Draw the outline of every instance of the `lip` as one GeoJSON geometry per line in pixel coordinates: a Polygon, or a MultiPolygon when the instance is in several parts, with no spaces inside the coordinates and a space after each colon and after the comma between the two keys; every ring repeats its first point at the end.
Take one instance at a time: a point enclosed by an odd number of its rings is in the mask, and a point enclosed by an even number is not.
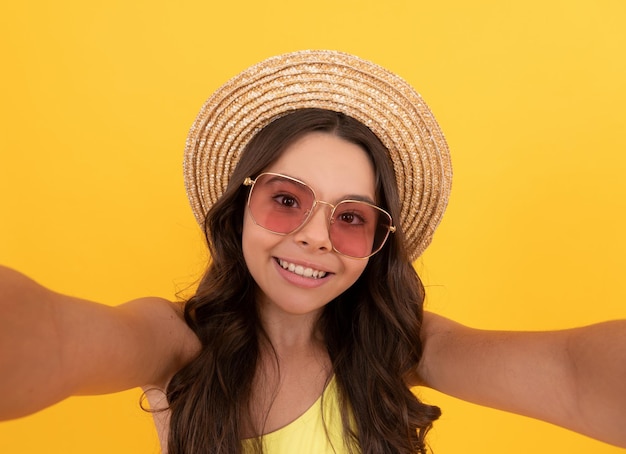
{"type": "Polygon", "coordinates": [[[291,263],[295,265],[299,265],[305,268],[310,268],[314,270],[322,271],[328,274],[334,274],[329,269],[321,265],[311,262],[296,260],[283,257],[274,256],[273,259],[278,262],[282,260],[291,263]]]}
{"type": "Polygon", "coordinates": [[[279,258],[277,257],[273,257],[274,265],[278,272],[285,280],[294,285],[303,288],[316,288],[325,284],[333,274],[325,268],[308,262],[296,261],[283,258],[280,259],[292,263],[317,270],[326,272],[326,275],[322,278],[314,279],[298,275],[283,268],[279,263],[279,258]]]}

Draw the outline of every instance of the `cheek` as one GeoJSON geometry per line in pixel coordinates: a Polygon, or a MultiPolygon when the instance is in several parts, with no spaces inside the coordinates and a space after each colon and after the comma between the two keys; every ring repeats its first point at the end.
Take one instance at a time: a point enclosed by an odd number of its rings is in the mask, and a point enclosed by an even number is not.
{"type": "Polygon", "coordinates": [[[253,250],[254,246],[257,242],[254,237],[256,232],[255,231],[256,226],[249,215],[246,208],[242,229],[242,249],[245,261],[248,267],[250,267],[249,259],[255,255],[253,250]]]}
{"type": "Polygon", "coordinates": [[[369,259],[359,260],[342,257],[343,268],[344,284],[345,288],[344,291],[346,290],[356,283],[356,281],[360,278],[364,271],[367,266],[369,259]]]}
{"type": "Polygon", "coordinates": [[[252,219],[247,210],[245,211],[242,229],[242,251],[248,269],[254,274],[256,264],[261,264],[266,262],[271,250],[282,237],[273,234],[258,226],[252,219]]]}
{"type": "Polygon", "coordinates": [[[353,284],[361,276],[365,269],[368,263],[368,260],[360,260],[356,263],[352,264],[352,266],[348,267],[348,271],[351,276],[352,276],[354,281],[353,284]]]}

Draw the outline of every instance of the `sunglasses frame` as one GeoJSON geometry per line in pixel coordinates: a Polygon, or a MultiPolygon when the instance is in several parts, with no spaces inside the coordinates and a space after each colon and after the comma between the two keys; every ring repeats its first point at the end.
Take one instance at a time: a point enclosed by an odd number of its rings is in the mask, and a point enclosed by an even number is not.
{"type": "Polygon", "coordinates": [[[250,177],[246,177],[242,184],[250,187],[247,199],[247,205],[249,209],[252,192],[256,183],[259,178],[267,175],[281,177],[302,185],[310,190],[313,195],[313,204],[310,208],[303,222],[290,232],[277,232],[259,224],[250,210],[251,217],[256,225],[272,233],[283,236],[289,235],[304,227],[311,218],[318,204],[322,204],[331,207],[331,211],[328,220],[328,232],[333,251],[344,256],[355,259],[367,259],[379,252],[384,246],[389,236],[389,233],[395,233],[396,228],[393,224],[393,219],[387,211],[371,203],[362,200],[346,199],[340,201],[336,204],[332,204],[328,202],[318,199],[316,192],[312,187],[303,181],[293,177],[283,174],[271,172],[263,172],[253,179],[250,177]],[[389,221],[386,234],[379,247],[368,255],[363,257],[357,257],[349,255],[337,250],[330,235],[330,228],[334,221],[333,216],[337,207],[344,203],[349,203],[347,202],[364,204],[373,208],[381,212],[388,217],[389,221]]]}

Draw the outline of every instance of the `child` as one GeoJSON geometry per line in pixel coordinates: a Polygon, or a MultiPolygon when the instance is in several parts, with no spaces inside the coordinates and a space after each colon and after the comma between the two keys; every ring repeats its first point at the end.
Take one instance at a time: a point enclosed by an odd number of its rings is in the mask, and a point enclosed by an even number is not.
{"type": "Polygon", "coordinates": [[[282,55],[257,64],[225,84],[206,102],[189,134],[185,157],[185,182],[194,213],[206,234],[212,261],[197,291],[181,310],[164,300],[147,297],[113,309],[52,293],[13,271],[2,269],[2,335],[18,347],[3,350],[2,360],[3,419],[27,414],[74,394],[103,393],[142,385],[152,408],[164,453],[220,452],[317,453],[321,452],[404,453],[426,452],[425,436],[440,409],[421,403],[408,388],[424,384],[465,399],[553,422],[614,444],[626,446],[623,422],[626,412],[626,324],[614,322],[567,331],[530,334],[474,331],[423,311],[424,290],[411,264],[429,243],[446,206],[452,177],[447,145],[436,122],[418,94],[400,78],[377,66],[344,53],[311,51],[282,55]],[[542,363],[540,375],[533,366],[542,363]]]}

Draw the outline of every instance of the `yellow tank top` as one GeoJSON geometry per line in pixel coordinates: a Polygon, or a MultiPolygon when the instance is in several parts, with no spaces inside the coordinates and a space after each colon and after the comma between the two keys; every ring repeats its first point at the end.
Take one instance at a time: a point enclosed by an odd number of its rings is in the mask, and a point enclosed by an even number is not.
{"type": "MultiPolygon", "coordinates": [[[[264,454],[347,454],[347,449],[345,445],[336,383],[334,376],[319,399],[304,413],[291,423],[276,431],[263,435],[262,439],[264,454]]],[[[244,453],[251,453],[254,440],[248,439],[242,441],[244,453]]]]}

